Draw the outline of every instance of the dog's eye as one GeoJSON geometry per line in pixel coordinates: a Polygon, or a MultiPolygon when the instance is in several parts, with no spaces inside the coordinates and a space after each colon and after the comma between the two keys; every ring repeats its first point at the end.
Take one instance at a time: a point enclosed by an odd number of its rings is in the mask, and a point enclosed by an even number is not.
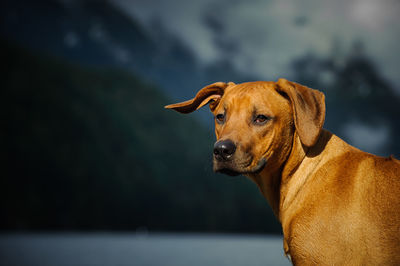
{"type": "Polygon", "coordinates": [[[215,118],[217,122],[217,123],[222,124],[224,122],[225,118],[224,114],[218,114],[218,116],[217,114],[215,118]]]}
{"type": "Polygon", "coordinates": [[[254,123],[258,125],[262,125],[267,122],[270,118],[264,115],[257,115],[254,120],[254,123]]]}

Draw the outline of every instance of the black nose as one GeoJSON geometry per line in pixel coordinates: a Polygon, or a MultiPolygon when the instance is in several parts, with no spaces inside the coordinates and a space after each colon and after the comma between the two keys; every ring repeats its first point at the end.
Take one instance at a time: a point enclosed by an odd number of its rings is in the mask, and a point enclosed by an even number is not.
{"type": "Polygon", "coordinates": [[[234,143],[230,140],[229,139],[227,140],[223,140],[219,141],[214,144],[214,152],[213,150],[216,159],[220,161],[225,161],[231,159],[236,149],[236,147],[234,143]]]}

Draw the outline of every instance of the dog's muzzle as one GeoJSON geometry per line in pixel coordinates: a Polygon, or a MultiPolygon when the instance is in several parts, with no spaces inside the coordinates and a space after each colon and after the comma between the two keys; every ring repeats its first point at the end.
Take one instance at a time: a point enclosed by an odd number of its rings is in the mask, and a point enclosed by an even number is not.
{"type": "Polygon", "coordinates": [[[229,139],[217,141],[214,145],[214,151],[213,149],[214,158],[214,171],[225,174],[233,176],[242,174],[257,173],[263,170],[267,160],[264,158],[260,159],[255,166],[251,167],[250,166],[251,161],[244,158],[239,159],[235,154],[237,147],[234,142],[229,139]],[[244,164],[243,162],[249,162],[244,164]]]}

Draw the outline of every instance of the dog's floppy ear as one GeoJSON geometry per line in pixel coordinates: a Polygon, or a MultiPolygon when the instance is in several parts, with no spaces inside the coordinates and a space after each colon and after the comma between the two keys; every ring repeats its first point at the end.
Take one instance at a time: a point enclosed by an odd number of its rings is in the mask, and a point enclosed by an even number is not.
{"type": "Polygon", "coordinates": [[[325,118],[325,95],[321,92],[296,83],[288,81],[285,79],[279,79],[277,83],[277,91],[288,96],[292,106],[295,126],[298,134],[303,145],[310,147],[316,143],[321,132],[325,118]]]}
{"type": "Polygon", "coordinates": [[[189,113],[194,111],[209,103],[210,103],[210,108],[213,112],[224,92],[225,88],[229,86],[235,84],[231,82],[227,83],[223,82],[216,82],[201,89],[196,95],[193,99],[184,102],[168,105],[164,108],[176,110],[181,113],[189,113]]]}

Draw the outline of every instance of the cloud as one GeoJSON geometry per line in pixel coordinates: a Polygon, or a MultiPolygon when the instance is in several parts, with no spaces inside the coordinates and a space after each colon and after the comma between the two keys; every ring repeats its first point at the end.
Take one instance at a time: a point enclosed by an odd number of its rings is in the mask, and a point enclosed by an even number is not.
{"type": "Polygon", "coordinates": [[[212,40],[213,34],[203,23],[203,17],[202,10],[213,1],[209,0],[197,1],[173,0],[166,1],[160,0],[115,0],[115,2],[127,12],[136,18],[145,26],[151,28],[153,21],[161,21],[166,29],[183,39],[181,40],[194,50],[199,58],[205,62],[210,62],[218,55],[212,40]]]}
{"type": "Polygon", "coordinates": [[[136,17],[145,25],[150,25],[155,18],[161,20],[166,28],[181,38],[194,51],[202,63],[207,64],[228,56],[235,66],[244,72],[254,73],[263,79],[275,79],[279,77],[290,77],[290,63],[296,58],[309,53],[326,56],[332,52],[335,42],[339,42],[344,50],[350,50],[355,42],[360,41],[365,44],[365,52],[377,65],[383,75],[395,84],[400,84],[400,25],[398,15],[400,11],[400,2],[393,0],[306,0],[302,1],[288,0],[271,0],[267,1],[255,0],[214,1],[208,0],[187,1],[183,0],[115,0],[117,4],[136,17]]]}
{"type": "Polygon", "coordinates": [[[387,126],[383,124],[375,125],[368,125],[360,122],[354,121],[347,124],[343,127],[342,131],[345,137],[355,146],[363,150],[373,153],[381,153],[384,149],[390,139],[390,130],[387,126]]]}

